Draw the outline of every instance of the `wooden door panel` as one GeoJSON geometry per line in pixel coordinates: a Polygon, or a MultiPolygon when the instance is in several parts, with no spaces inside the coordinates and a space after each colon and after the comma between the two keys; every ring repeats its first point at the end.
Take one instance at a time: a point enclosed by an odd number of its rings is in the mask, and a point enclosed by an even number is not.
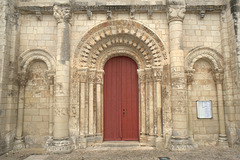
{"type": "Polygon", "coordinates": [[[122,115],[122,140],[138,140],[138,133],[139,135],[138,126],[138,84],[137,67],[136,63],[131,59],[126,57],[123,57],[122,64],[122,78],[121,76],[122,82],[122,105],[123,109],[126,109],[125,114],[125,116],[122,115]]]}
{"type": "Polygon", "coordinates": [[[121,82],[120,76],[119,61],[118,59],[112,59],[112,60],[106,63],[105,67],[104,84],[108,84],[104,86],[104,98],[104,107],[104,140],[121,140],[121,131],[119,125],[121,125],[121,116],[120,112],[121,112],[120,108],[121,104],[121,96],[120,92],[121,88],[119,85],[121,82]]]}

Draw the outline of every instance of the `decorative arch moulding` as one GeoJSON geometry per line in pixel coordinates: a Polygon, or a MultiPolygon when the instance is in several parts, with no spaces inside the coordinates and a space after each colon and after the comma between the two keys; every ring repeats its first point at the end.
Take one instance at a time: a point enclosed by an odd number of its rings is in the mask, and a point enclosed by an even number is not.
{"type": "MultiPolygon", "coordinates": [[[[96,65],[100,59],[107,51],[112,49],[114,45],[115,46],[121,47],[127,50],[132,50],[129,52],[134,52],[136,56],[141,57],[142,61],[148,66],[162,66],[169,63],[169,57],[168,53],[167,48],[161,39],[151,30],[142,24],[138,22],[131,20],[114,20],[112,21],[107,21],[100,24],[94,27],[87,32],[83,37],[79,43],[73,57],[72,56],[72,61],[73,67],[77,68],[84,67],[96,68],[96,65]]],[[[109,56],[113,56],[110,53],[109,56]]],[[[128,55],[131,57],[131,54],[128,55]]]]}
{"type": "Polygon", "coordinates": [[[207,61],[211,65],[212,69],[212,71],[217,72],[222,72],[223,70],[224,63],[223,61],[223,57],[220,53],[213,49],[208,47],[204,47],[200,46],[202,47],[197,47],[193,49],[186,55],[185,60],[185,70],[188,72],[194,71],[193,67],[195,63],[196,62],[201,59],[203,59],[207,61]]]}
{"type": "Polygon", "coordinates": [[[45,50],[41,49],[31,49],[24,52],[20,55],[18,59],[19,65],[18,69],[20,73],[21,72],[27,72],[29,65],[33,62],[37,60],[43,61],[47,65],[49,74],[50,72],[55,72],[56,62],[55,57],[51,54],[45,50]]]}

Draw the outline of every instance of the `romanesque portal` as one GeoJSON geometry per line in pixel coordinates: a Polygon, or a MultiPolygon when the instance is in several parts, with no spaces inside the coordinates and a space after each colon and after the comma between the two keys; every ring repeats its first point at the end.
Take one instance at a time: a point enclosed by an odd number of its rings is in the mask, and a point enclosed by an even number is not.
{"type": "Polygon", "coordinates": [[[1,12],[0,17],[3,23],[4,32],[0,31],[3,37],[0,49],[3,54],[0,56],[1,74],[0,142],[3,152],[14,149],[45,147],[48,152],[59,153],[68,153],[77,148],[84,148],[108,141],[138,141],[140,146],[150,146],[158,148],[169,148],[173,150],[187,150],[209,145],[232,146],[239,143],[240,114],[239,105],[239,57],[237,23],[238,1],[225,2],[209,0],[209,2],[201,2],[193,0],[179,0],[141,1],[133,2],[123,1],[121,5],[116,2],[101,0],[97,2],[82,2],[78,0],[55,3],[49,0],[44,5],[37,0],[19,1],[4,0],[0,2],[1,12]]]}

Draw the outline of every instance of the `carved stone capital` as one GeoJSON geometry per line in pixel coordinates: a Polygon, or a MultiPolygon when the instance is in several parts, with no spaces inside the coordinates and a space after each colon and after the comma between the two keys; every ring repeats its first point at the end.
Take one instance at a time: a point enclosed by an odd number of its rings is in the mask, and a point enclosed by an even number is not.
{"type": "Polygon", "coordinates": [[[17,78],[17,82],[19,86],[26,86],[27,83],[29,78],[29,72],[20,72],[22,73],[18,73],[17,78]]]}
{"type": "Polygon", "coordinates": [[[212,72],[213,76],[213,78],[216,84],[222,84],[223,82],[224,76],[223,71],[217,70],[212,72]]]}
{"type": "Polygon", "coordinates": [[[183,21],[183,20],[185,16],[185,10],[186,12],[185,6],[169,6],[168,11],[168,18],[169,22],[176,21],[183,21]]]}
{"type": "Polygon", "coordinates": [[[55,18],[57,21],[57,23],[65,23],[63,22],[69,23],[69,22],[71,18],[71,10],[69,6],[66,6],[54,5],[53,9],[54,13],[53,14],[55,18]]]}
{"type": "Polygon", "coordinates": [[[47,78],[49,86],[50,85],[54,85],[55,71],[48,71],[47,74],[47,78]]]}
{"type": "Polygon", "coordinates": [[[185,73],[186,73],[187,81],[187,85],[191,85],[194,79],[193,77],[194,71],[195,70],[186,70],[185,73]]]}
{"type": "Polygon", "coordinates": [[[143,70],[139,70],[137,71],[138,75],[139,82],[143,83],[144,81],[145,83],[145,71],[143,70]]]}
{"type": "Polygon", "coordinates": [[[79,72],[79,79],[81,83],[86,83],[88,79],[88,69],[86,68],[82,68],[84,69],[80,69],[79,72]]]}
{"type": "Polygon", "coordinates": [[[96,74],[96,70],[89,70],[88,75],[88,82],[90,83],[94,83],[95,82],[96,74]]]}
{"type": "Polygon", "coordinates": [[[147,82],[151,82],[154,81],[153,70],[151,68],[147,68],[145,71],[145,77],[147,82]]]}
{"type": "Polygon", "coordinates": [[[96,83],[101,84],[103,84],[103,82],[104,70],[98,70],[96,73],[96,83]]]}
{"type": "Polygon", "coordinates": [[[162,79],[162,68],[153,68],[153,71],[154,81],[160,81],[161,83],[162,79]]]}

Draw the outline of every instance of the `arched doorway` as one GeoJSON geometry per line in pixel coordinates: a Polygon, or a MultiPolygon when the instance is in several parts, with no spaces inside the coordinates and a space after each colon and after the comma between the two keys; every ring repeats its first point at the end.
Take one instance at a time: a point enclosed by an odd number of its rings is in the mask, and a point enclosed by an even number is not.
{"type": "Polygon", "coordinates": [[[104,68],[105,73],[104,78],[104,141],[115,141],[126,140],[135,141],[139,140],[139,123],[138,100],[138,84],[137,65],[134,60],[128,57],[121,56],[119,57],[114,57],[107,61],[104,68]]]}

